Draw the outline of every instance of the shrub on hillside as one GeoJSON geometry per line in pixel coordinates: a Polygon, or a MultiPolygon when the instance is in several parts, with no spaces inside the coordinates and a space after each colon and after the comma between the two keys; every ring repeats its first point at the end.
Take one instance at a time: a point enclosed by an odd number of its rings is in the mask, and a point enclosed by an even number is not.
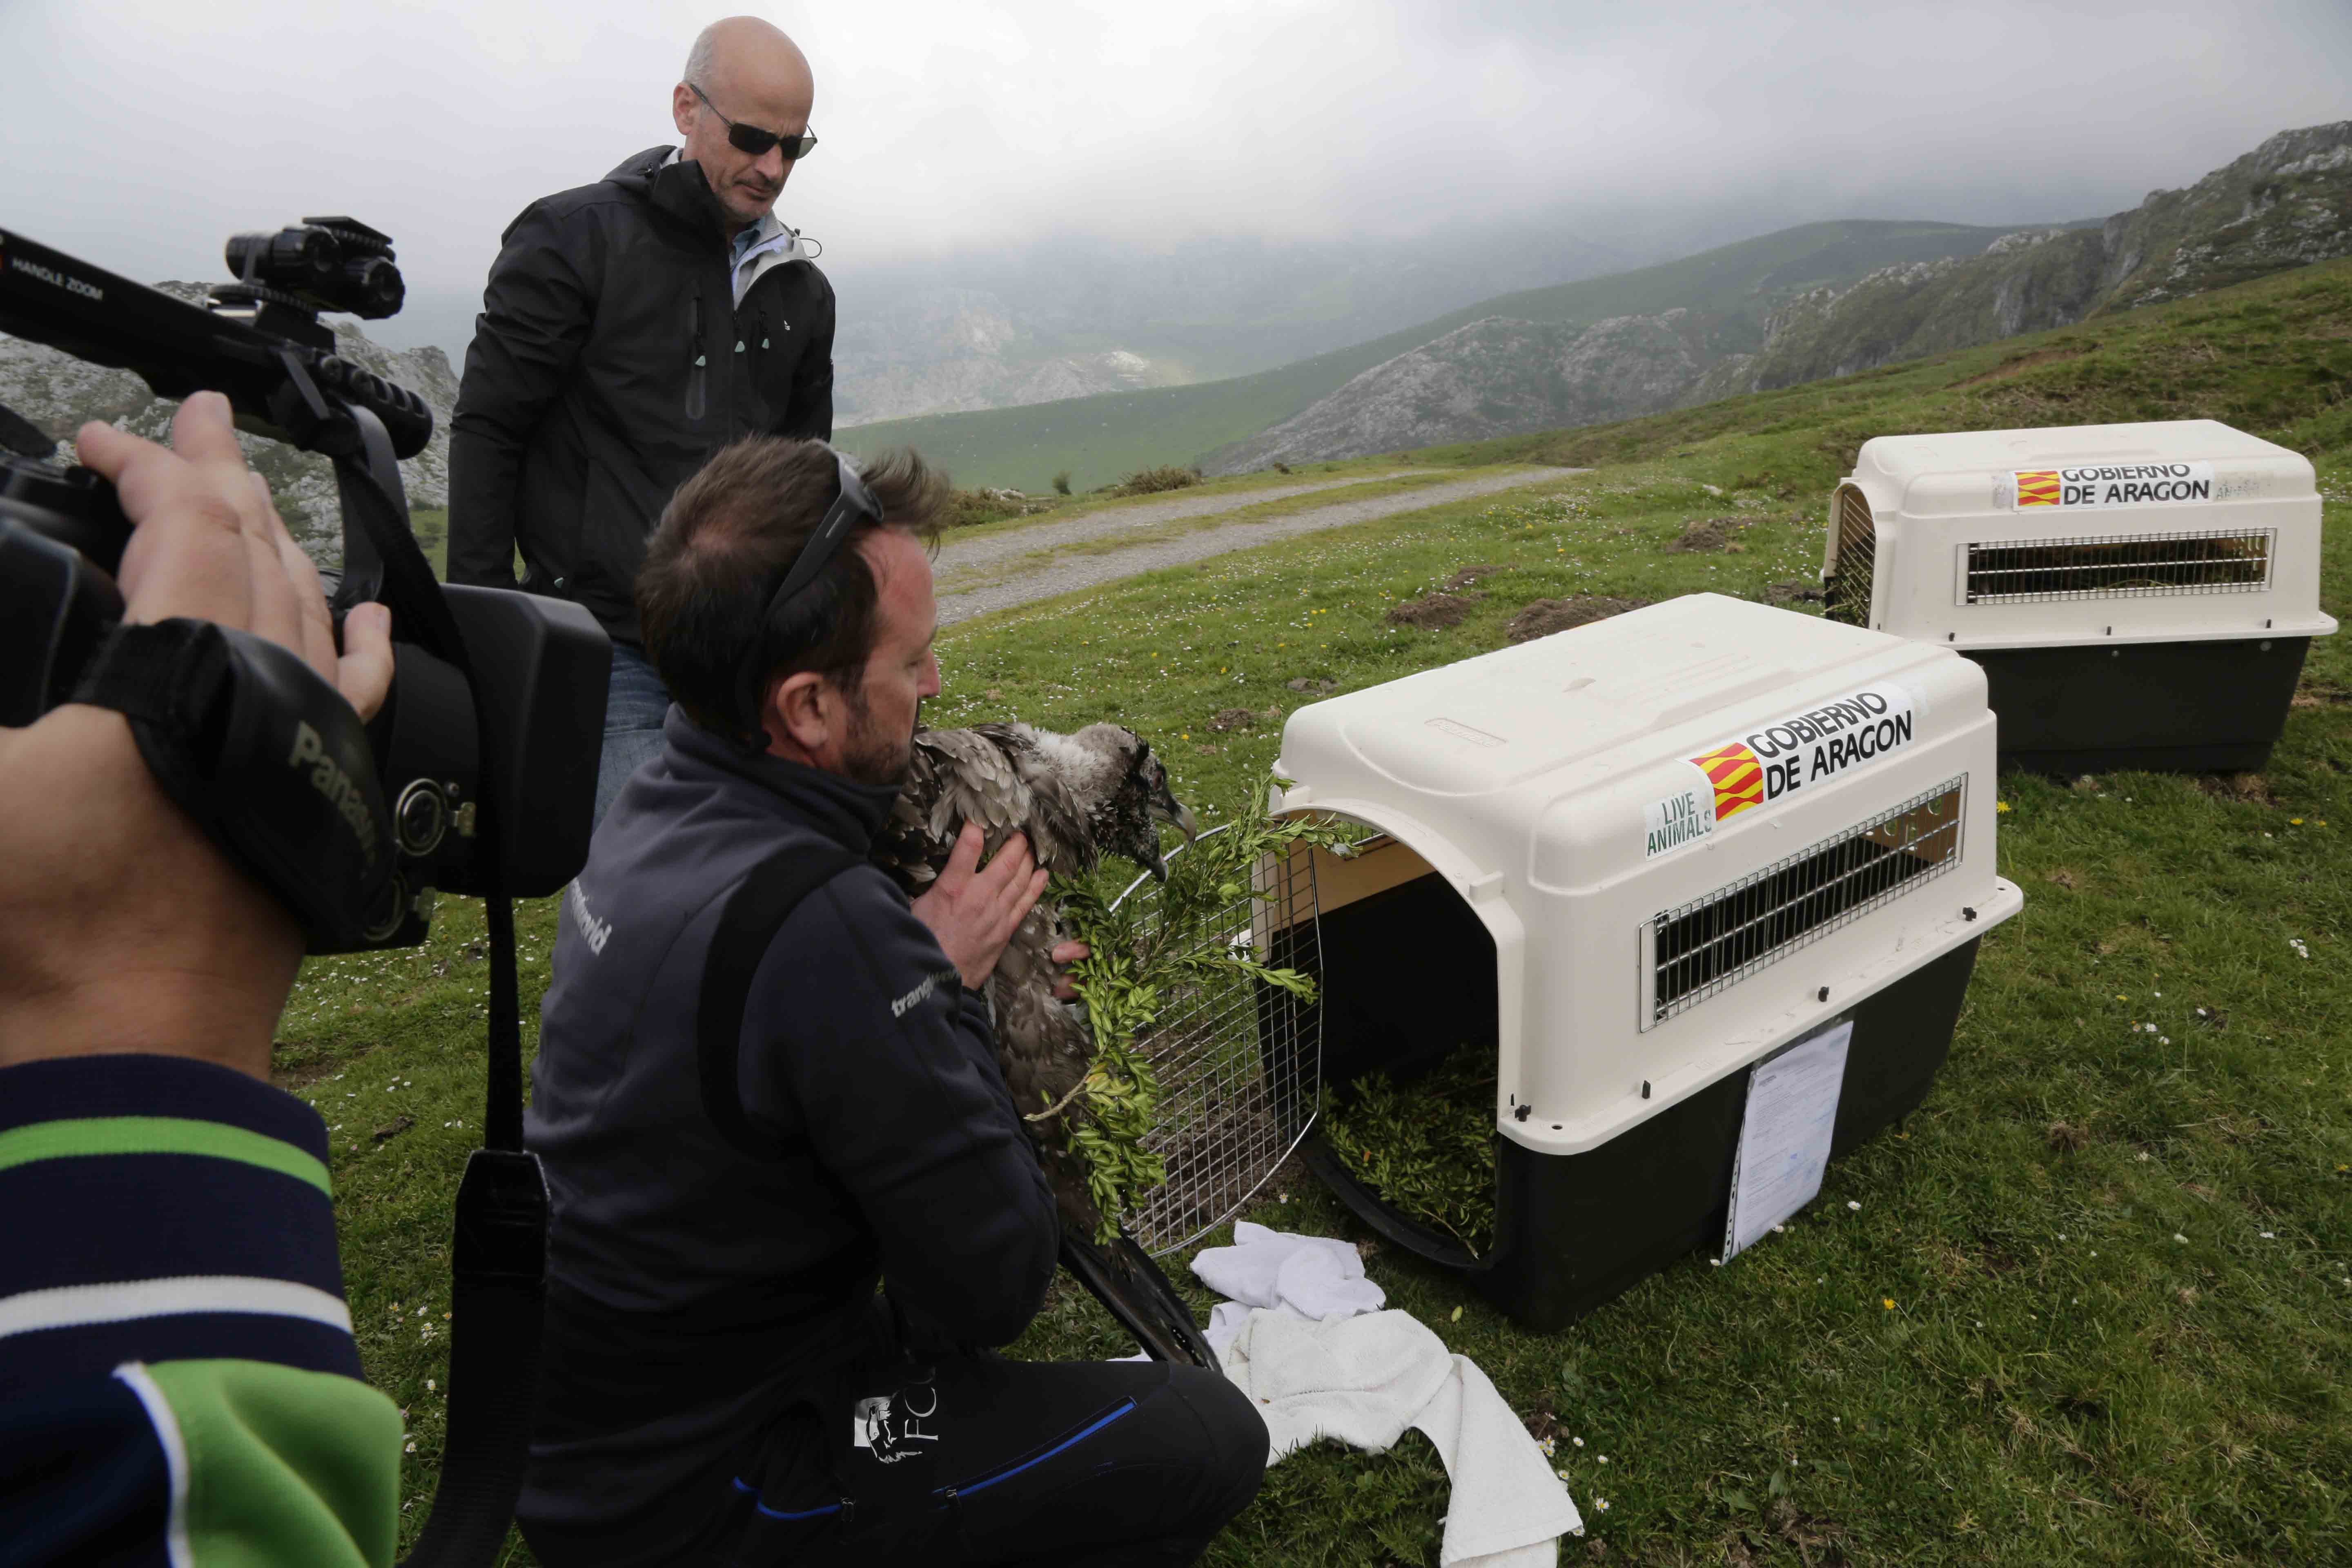
{"type": "Polygon", "coordinates": [[[1045,499],[1029,497],[1012,489],[953,489],[940,519],[940,526],[947,530],[1021,517],[1049,510],[1054,503],[1045,499]]]}
{"type": "Polygon", "coordinates": [[[1139,496],[1190,487],[1201,483],[1202,477],[1198,469],[1163,465],[1135,471],[1111,488],[1111,494],[1139,496]]]}
{"type": "Polygon", "coordinates": [[[1071,494],[1072,487],[1071,476],[1066,468],[1056,473],[1051,481],[1053,489],[1059,495],[1067,496],[1071,494]]]}

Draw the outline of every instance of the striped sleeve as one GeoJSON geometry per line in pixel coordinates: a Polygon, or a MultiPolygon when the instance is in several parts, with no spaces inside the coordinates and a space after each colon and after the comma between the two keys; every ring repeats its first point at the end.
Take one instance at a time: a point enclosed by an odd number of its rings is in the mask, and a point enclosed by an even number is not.
{"type": "Polygon", "coordinates": [[[396,1537],[400,1420],[389,1399],[363,1384],[341,1286],[322,1121],[302,1102],[230,1069],[171,1057],[113,1056],[32,1063],[0,1072],[0,1538],[35,1562],[388,1563],[396,1537]]]}

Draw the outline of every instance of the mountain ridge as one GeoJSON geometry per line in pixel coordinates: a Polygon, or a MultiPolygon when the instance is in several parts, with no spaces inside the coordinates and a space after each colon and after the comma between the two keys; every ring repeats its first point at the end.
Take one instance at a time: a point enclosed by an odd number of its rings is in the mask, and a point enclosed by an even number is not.
{"type": "Polygon", "coordinates": [[[2151,192],[2140,205],[2093,224],[2015,230],[1995,237],[1977,254],[1909,258],[1875,268],[1859,278],[1795,289],[1762,311],[1724,308],[1622,317],[1568,338],[1538,323],[1489,316],[1475,333],[1452,332],[1365,370],[1323,399],[1253,437],[1208,454],[1202,466],[1214,474],[1600,423],[1870,370],[1881,365],[2074,323],[2101,312],[2183,297],[2352,251],[2352,121],[2284,132],[2185,189],[2151,192]]]}
{"type": "Polygon", "coordinates": [[[1797,226],[1653,266],[1493,297],[1389,334],[1243,377],[1033,405],[878,422],[840,430],[839,444],[859,455],[909,444],[950,469],[961,482],[1039,487],[1058,468],[1087,487],[1153,463],[1188,461],[1252,437],[1308,407],[1362,372],[1489,315],[1585,327],[1608,319],[1713,304],[1741,324],[1724,351],[1761,346],[1765,309],[1802,287],[1851,279],[1885,264],[1979,250],[2009,229],[1919,220],[1840,219],[1797,226]]]}

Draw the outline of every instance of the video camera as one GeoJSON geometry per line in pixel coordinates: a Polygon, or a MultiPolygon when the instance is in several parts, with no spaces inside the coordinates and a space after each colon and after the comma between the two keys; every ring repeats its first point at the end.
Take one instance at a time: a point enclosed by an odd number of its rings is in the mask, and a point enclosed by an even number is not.
{"type": "MultiPolygon", "coordinates": [[[[340,356],[320,310],[381,319],[398,310],[405,293],[389,237],[346,216],[329,216],[227,241],[226,261],[237,281],[212,286],[207,308],[192,305],[0,229],[0,331],[140,374],[161,397],[216,389],[229,397],[239,427],[331,458],[341,510],[343,565],[331,590],[337,626],[350,606],[375,598],[392,610],[396,675],[390,699],[364,733],[367,756],[334,784],[341,814],[323,814],[292,784],[278,799],[316,823],[315,858],[245,843],[211,823],[226,847],[278,886],[304,919],[313,952],[416,944],[426,935],[435,891],[541,897],[560,890],[585,860],[610,658],[606,636],[583,608],[557,599],[436,582],[412,533],[397,459],[421,451],[433,435],[433,414],[421,397],[340,356]],[[305,904],[286,881],[345,874],[365,889],[341,896],[342,910],[305,904]]],[[[124,612],[113,578],[131,530],[108,484],[88,469],[52,464],[49,436],[0,407],[0,726],[22,726],[72,697],[124,612]]],[[[219,817],[264,814],[282,780],[208,778],[219,817]]],[[[315,734],[305,757],[299,741],[276,773],[321,760],[315,734]]],[[[215,728],[239,723],[226,678],[215,728]]],[[[244,667],[235,673],[247,690],[271,684],[244,667]]]]}
{"type": "Polygon", "coordinates": [[[312,952],[413,945],[425,937],[436,888],[481,895],[489,942],[484,1145],[470,1155],[455,1205],[448,1427],[440,1487],[406,1568],[479,1568],[499,1555],[523,1476],[541,1338],[549,1196],[538,1158],[523,1149],[520,999],[510,896],[555,893],[585,861],[610,664],[609,639],[582,607],[533,595],[437,583],[411,531],[397,460],[424,449],[434,426],[424,400],[338,355],[319,310],[389,316],[405,295],[388,237],[347,217],[324,217],[227,243],[234,284],[215,285],[201,309],[0,229],[0,331],[140,375],[164,398],[215,389],[227,395],[240,428],[329,457],[338,482],[344,560],[330,600],[335,616],[373,599],[392,610],[395,677],[386,704],[369,725],[300,659],[265,639],[190,620],[123,626],[124,601],[113,580],[131,530],[109,485],[87,468],[54,465],[50,436],[0,407],[0,725],[24,726],[68,700],[118,709],[161,785],[300,918],[312,952]]]}

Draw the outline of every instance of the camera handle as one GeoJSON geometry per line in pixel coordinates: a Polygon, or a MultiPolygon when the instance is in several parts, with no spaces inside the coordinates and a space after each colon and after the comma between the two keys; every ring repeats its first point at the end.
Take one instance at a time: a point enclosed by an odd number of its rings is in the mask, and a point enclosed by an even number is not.
{"type": "MultiPolygon", "coordinates": [[[[427,1521],[401,1568],[480,1568],[492,1563],[508,1537],[526,1465],[541,1344],[550,1199],[539,1159],[523,1148],[521,1052],[515,936],[496,810],[499,790],[484,788],[477,799],[477,855],[484,871],[489,963],[484,1146],[470,1155],[456,1205],[452,1270],[452,1317],[447,1426],[439,1479],[427,1521]]],[[[476,687],[464,639],[405,519],[404,497],[388,435],[369,408],[324,396],[291,350],[279,349],[287,377],[270,412],[300,443],[328,455],[333,464],[344,521],[344,574],[333,605],[339,613],[373,597],[387,605],[405,636],[451,664],[476,687]]],[[[491,734],[488,705],[481,705],[479,752],[485,770],[504,753],[491,734]]]]}

